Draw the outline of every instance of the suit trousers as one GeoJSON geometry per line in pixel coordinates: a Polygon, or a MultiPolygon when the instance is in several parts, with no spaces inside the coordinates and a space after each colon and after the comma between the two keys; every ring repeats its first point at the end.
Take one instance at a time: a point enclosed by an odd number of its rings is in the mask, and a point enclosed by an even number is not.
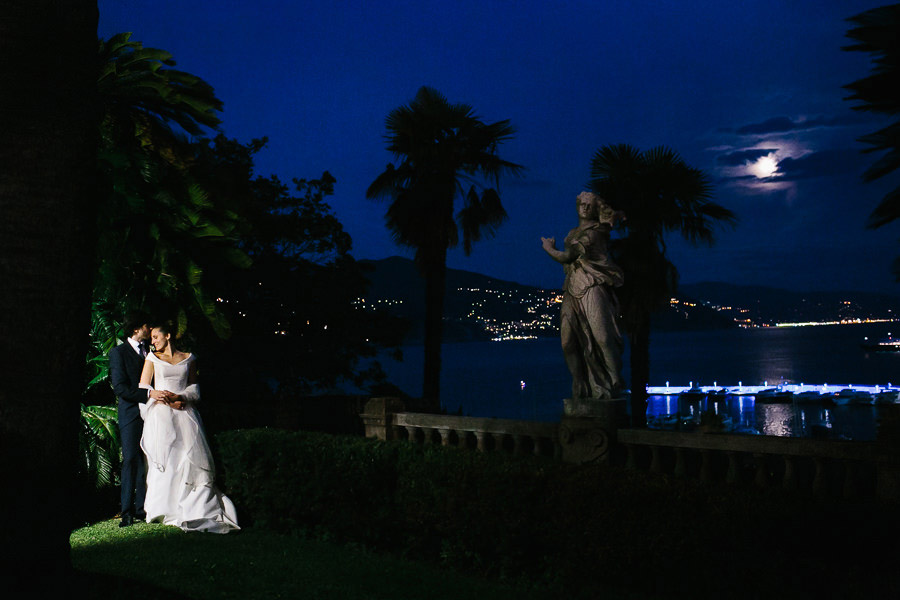
{"type": "Polygon", "coordinates": [[[146,461],[143,453],[140,448],[140,443],[143,427],[143,420],[139,418],[119,427],[123,459],[121,481],[121,514],[134,516],[138,513],[143,513],[146,493],[146,461]]]}

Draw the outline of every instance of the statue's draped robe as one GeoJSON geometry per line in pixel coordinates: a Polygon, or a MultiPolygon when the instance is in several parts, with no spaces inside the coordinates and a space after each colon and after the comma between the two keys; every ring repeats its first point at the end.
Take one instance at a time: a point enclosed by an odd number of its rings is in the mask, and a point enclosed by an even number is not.
{"type": "Polygon", "coordinates": [[[623,284],[623,271],[608,257],[608,249],[610,226],[604,223],[593,223],[570,230],[565,240],[565,250],[575,250],[576,259],[564,265],[566,275],[561,313],[561,338],[564,356],[573,378],[572,398],[610,398],[618,396],[624,388],[621,376],[623,341],[619,323],[619,305],[613,288],[623,284]]]}

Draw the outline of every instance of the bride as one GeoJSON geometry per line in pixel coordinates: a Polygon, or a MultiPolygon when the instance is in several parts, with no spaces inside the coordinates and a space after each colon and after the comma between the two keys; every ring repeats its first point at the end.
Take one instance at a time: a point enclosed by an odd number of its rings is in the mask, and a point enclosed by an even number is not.
{"type": "Polygon", "coordinates": [[[140,388],[165,391],[165,399],[141,405],[144,419],[143,435],[140,444],[148,460],[147,489],[145,504],[147,522],[158,522],[179,527],[185,531],[200,531],[224,533],[238,528],[234,504],[214,486],[214,464],[199,414],[195,407],[200,398],[195,357],[174,347],[171,340],[171,330],[168,324],[152,327],[150,339],[156,351],[147,355],[141,378],[140,388]]]}

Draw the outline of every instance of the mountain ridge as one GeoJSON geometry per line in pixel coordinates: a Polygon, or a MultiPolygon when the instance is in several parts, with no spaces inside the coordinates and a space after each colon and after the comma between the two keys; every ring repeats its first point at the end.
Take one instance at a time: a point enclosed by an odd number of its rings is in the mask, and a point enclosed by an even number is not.
{"type": "MultiPolygon", "coordinates": [[[[680,286],[678,296],[668,306],[653,315],[653,328],[660,330],[689,330],[772,325],[781,322],[832,321],[845,319],[892,318],[900,313],[900,296],[869,292],[848,292],[825,291],[801,292],[765,286],[752,286],[708,281],[680,286]]],[[[519,283],[471,271],[448,268],[444,311],[445,341],[483,340],[518,334],[534,336],[558,335],[558,314],[561,289],[549,289],[519,283]]],[[[412,328],[410,339],[419,340],[425,312],[424,295],[424,280],[411,259],[395,256],[378,260],[359,260],[370,283],[367,294],[370,309],[383,308],[410,321],[412,328]]]]}

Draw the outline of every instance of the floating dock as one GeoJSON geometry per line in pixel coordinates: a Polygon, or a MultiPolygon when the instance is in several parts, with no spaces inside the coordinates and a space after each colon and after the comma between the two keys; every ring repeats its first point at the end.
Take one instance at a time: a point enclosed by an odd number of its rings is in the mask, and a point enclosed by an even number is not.
{"type": "Polygon", "coordinates": [[[740,381],[737,385],[729,386],[720,386],[715,382],[711,385],[702,385],[694,386],[693,381],[686,386],[673,386],[668,384],[664,386],[647,386],[646,391],[648,395],[678,395],[688,391],[705,393],[716,392],[723,392],[733,395],[755,395],[765,390],[775,390],[797,394],[805,392],[817,392],[823,394],[833,394],[848,390],[876,395],[885,392],[900,392],[900,386],[894,386],[890,383],[883,385],[840,384],[836,383],[814,384],[795,384],[791,383],[771,384],[765,382],[761,385],[743,385],[740,381]]]}

